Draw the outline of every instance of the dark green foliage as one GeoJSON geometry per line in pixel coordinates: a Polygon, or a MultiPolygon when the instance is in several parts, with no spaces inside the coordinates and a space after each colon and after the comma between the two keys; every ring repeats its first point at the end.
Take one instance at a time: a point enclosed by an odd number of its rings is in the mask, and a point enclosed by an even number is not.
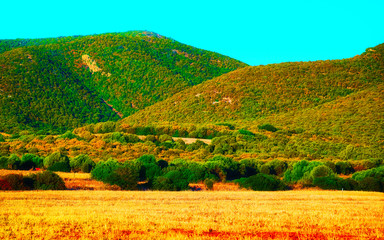
{"type": "Polygon", "coordinates": [[[0,135],[0,142],[5,142],[4,136],[1,134],[0,135]]]}
{"type": "Polygon", "coordinates": [[[55,152],[45,158],[43,161],[45,169],[46,168],[48,168],[54,165],[55,163],[64,162],[69,165],[69,158],[65,155],[60,152],[55,152]]]}
{"type": "MultiPolygon", "coordinates": [[[[274,174],[272,175],[282,176],[287,169],[288,168],[288,164],[286,162],[276,159],[264,164],[269,167],[270,171],[270,173],[262,172],[260,168],[260,172],[268,174],[274,174]]],[[[263,168],[263,166],[260,167],[263,168]]]]}
{"type": "Polygon", "coordinates": [[[3,156],[0,156],[0,169],[4,169],[8,168],[8,158],[3,156]]]}
{"type": "Polygon", "coordinates": [[[239,133],[244,135],[255,136],[255,134],[250,131],[249,131],[245,129],[241,129],[237,131],[239,132],[239,133]]]}
{"type": "Polygon", "coordinates": [[[72,139],[76,138],[77,139],[81,139],[75,134],[71,132],[73,131],[68,131],[66,132],[59,137],[59,138],[66,139],[72,139]]]}
{"type": "Polygon", "coordinates": [[[10,169],[17,170],[15,169],[20,169],[21,161],[21,159],[15,154],[11,154],[9,158],[8,159],[8,168],[10,169]]]}
{"type": "Polygon", "coordinates": [[[383,188],[384,186],[384,180],[383,178],[379,179],[372,177],[367,177],[358,182],[358,186],[359,190],[368,191],[373,191],[380,192],[384,190],[383,188]]]}
{"type": "Polygon", "coordinates": [[[42,167],[43,163],[43,159],[38,156],[37,155],[28,153],[22,156],[20,165],[19,169],[24,170],[29,170],[38,167],[42,167]]]}
{"type": "Polygon", "coordinates": [[[139,172],[137,166],[136,166],[131,162],[126,162],[122,164],[118,164],[116,168],[104,181],[105,182],[112,185],[116,185],[120,187],[121,189],[126,190],[136,190],[137,188],[137,183],[139,179],[139,172]]]}
{"type": "Polygon", "coordinates": [[[336,163],[336,171],[338,174],[342,174],[347,175],[354,173],[355,171],[350,162],[344,161],[340,161],[336,163]]]}
{"type": "Polygon", "coordinates": [[[86,154],[81,154],[73,158],[71,158],[69,164],[71,169],[75,171],[81,171],[87,173],[91,172],[91,171],[95,166],[96,165],[92,159],[86,154]]]}
{"type": "Polygon", "coordinates": [[[101,161],[97,163],[95,167],[91,172],[91,174],[92,178],[93,178],[100,181],[107,182],[110,177],[117,168],[118,168],[119,164],[116,160],[110,159],[106,161],[101,161]]]}
{"type": "Polygon", "coordinates": [[[222,181],[230,180],[238,178],[240,174],[239,171],[239,164],[231,158],[218,155],[210,159],[205,163],[205,167],[206,167],[208,172],[216,176],[222,181]]]}
{"type": "Polygon", "coordinates": [[[334,175],[329,175],[331,176],[326,176],[314,178],[313,183],[313,185],[321,188],[322,189],[344,190],[355,190],[357,187],[357,182],[352,179],[345,179],[338,177],[334,175]]]}
{"type": "Polygon", "coordinates": [[[64,190],[66,189],[65,184],[63,180],[60,176],[53,172],[49,171],[43,171],[45,172],[35,174],[31,176],[34,182],[34,187],[35,189],[48,190],[64,190]]]}
{"type": "Polygon", "coordinates": [[[251,189],[257,191],[266,191],[285,190],[286,186],[277,178],[266,174],[260,173],[255,175],[254,175],[247,178],[242,178],[234,181],[237,183],[242,187],[244,188],[251,189]]]}
{"type": "Polygon", "coordinates": [[[71,170],[70,166],[68,161],[63,161],[59,162],[55,162],[54,164],[47,168],[47,170],[57,172],[57,171],[62,172],[70,172],[71,170]]]}
{"type": "Polygon", "coordinates": [[[139,179],[143,181],[148,181],[150,185],[156,177],[161,175],[161,168],[156,161],[156,159],[154,155],[144,155],[142,156],[136,160],[137,165],[139,168],[139,179]]]}
{"type": "Polygon", "coordinates": [[[276,132],[278,129],[272,125],[270,124],[264,124],[259,126],[258,127],[258,128],[264,130],[272,132],[276,132]]]}
{"type": "Polygon", "coordinates": [[[362,181],[364,178],[371,177],[378,179],[380,179],[384,178],[384,166],[380,166],[380,167],[375,168],[363,171],[357,172],[352,175],[352,178],[358,181],[362,181]]]}
{"type": "Polygon", "coordinates": [[[259,167],[262,163],[259,161],[258,161],[251,159],[244,159],[239,162],[239,172],[241,175],[241,176],[246,178],[256,174],[259,173],[259,167]]]}
{"type": "Polygon", "coordinates": [[[311,180],[310,178],[310,174],[312,170],[316,167],[320,165],[322,165],[322,163],[314,161],[310,162],[306,160],[302,160],[294,164],[292,169],[288,169],[284,174],[284,181],[285,181],[289,183],[294,183],[302,179],[311,180]]]}
{"type": "Polygon", "coordinates": [[[189,188],[188,175],[188,171],[173,170],[166,173],[165,175],[157,177],[154,181],[153,185],[153,189],[155,190],[168,191],[177,191],[188,190],[189,188]]]}

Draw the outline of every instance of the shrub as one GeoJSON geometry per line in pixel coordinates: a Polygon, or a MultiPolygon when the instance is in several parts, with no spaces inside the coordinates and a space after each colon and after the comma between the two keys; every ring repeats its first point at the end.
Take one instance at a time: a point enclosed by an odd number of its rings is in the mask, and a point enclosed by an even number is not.
{"type": "Polygon", "coordinates": [[[12,189],[9,183],[7,183],[9,182],[3,179],[0,179],[0,190],[12,190],[12,189]]]}
{"type": "Polygon", "coordinates": [[[0,135],[0,142],[5,142],[4,136],[1,134],[0,135]]]}
{"type": "Polygon", "coordinates": [[[78,171],[87,172],[85,173],[91,172],[91,171],[95,166],[96,165],[92,160],[87,154],[81,154],[71,159],[70,158],[69,164],[71,169],[73,169],[74,171],[78,171]]]}
{"type": "Polygon", "coordinates": [[[240,132],[238,133],[245,135],[254,136],[256,135],[252,132],[248,130],[244,129],[241,129],[237,131],[240,132]]]}
{"type": "Polygon", "coordinates": [[[269,165],[268,164],[264,164],[262,165],[261,165],[259,169],[260,169],[260,173],[267,174],[267,175],[271,174],[271,169],[269,165]]]}
{"type": "Polygon", "coordinates": [[[38,167],[41,167],[43,162],[42,158],[41,158],[38,156],[37,155],[28,153],[28,154],[23,155],[21,159],[20,169],[23,170],[27,170],[38,167]]]}
{"type": "Polygon", "coordinates": [[[239,169],[239,164],[236,162],[231,158],[226,157],[222,156],[216,156],[211,159],[210,159],[205,163],[205,167],[207,168],[208,173],[210,173],[217,176],[221,181],[224,181],[238,178],[240,176],[239,169]]]}
{"type": "Polygon", "coordinates": [[[0,158],[0,169],[7,169],[8,167],[8,158],[3,156],[1,157],[0,158]]]}
{"type": "Polygon", "coordinates": [[[91,177],[97,180],[101,181],[106,182],[107,180],[117,168],[118,168],[119,164],[116,160],[112,159],[110,159],[106,161],[101,161],[97,163],[95,167],[91,172],[91,177]]]}
{"type": "Polygon", "coordinates": [[[70,131],[68,131],[66,132],[59,137],[59,138],[64,139],[73,139],[77,138],[75,139],[80,139],[78,136],[70,131]]]}
{"type": "Polygon", "coordinates": [[[153,189],[157,190],[168,191],[180,191],[189,189],[189,185],[187,172],[185,172],[178,170],[172,170],[174,171],[170,171],[163,176],[160,176],[155,179],[153,185],[153,189]]]}
{"type": "Polygon", "coordinates": [[[264,130],[272,132],[276,132],[278,129],[272,125],[270,124],[264,124],[259,126],[258,127],[258,128],[264,130]]]}
{"type": "Polygon", "coordinates": [[[168,134],[162,134],[164,135],[160,135],[159,138],[159,142],[164,143],[162,142],[171,141],[172,143],[173,139],[172,136],[166,135],[168,134]]]}
{"type": "Polygon", "coordinates": [[[11,154],[9,158],[8,159],[8,168],[11,169],[17,170],[15,169],[20,169],[21,161],[21,159],[15,154],[11,154]]]}
{"type": "Polygon", "coordinates": [[[357,182],[352,179],[343,179],[334,175],[332,175],[328,176],[318,177],[313,180],[313,185],[314,185],[321,188],[322,189],[326,189],[343,190],[341,189],[348,190],[352,190],[356,189],[357,183],[357,182]]]}
{"type": "Polygon", "coordinates": [[[48,167],[48,169],[46,170],[53,171],[66,172],[70,172],[71,170],[69,163],[70,162],[64,161],[60,162],[55,162],[52,166],[48,167]]]}
{"type": "Polygon", "coordinates": [[[276,159],[275,160],[268,162],[266,165],[270,167],[270,173],[278,176],[282,176],[287,169],[288,168],[288,164],[286,162],[276,159]]]}
{"type": "Polygon", "coordinates": [[[240,185],[240,186],[244,188],[251,189],[257,191],[267,191],[284,190],[286,187],[281,180],[273,176],[261,173],[260,173],[253,176],[246,178],[242,178],[234,181],[240,185]]]}
{"type": "Polygon", "coordinates": [[[207,189],[209,190],[213,190],[213,188],[215,181],[212,179],[205,179],[204,183],[207,189]]]}
{"type": "Polygon", "coordinates": [[[292,183],[294,183],[302,179],[308,179],[311,171],[317,166],[322,165],[322,163],[314,161],[310,162],[306,160],[302,160],[294,164],[292,169],[288,169],[284,174],[284,181],[292,183]]]}
{"type": "Polygon", "coordinates": [[[35,174],[31,176],[34,181],[34,187],[35,189],[48,190],[64,190],[66,189],[65,184],[62,178],[58,175],[57,174],[50,171],[43,171],[45,172],[35,174]]]}
{"type": "Polygon", "coordinates": [[[65,155],[60,152],[55,152],[45,158],[43,161],[44,167],[47,168],[51,167],[53,165],[58,162],[67,162],[69,165],[69,158],[65,155]]]}
{"type": "Polygon", "coordinates": [[[378,192],[383,191],[383,182],[380,181],[380,180],[373,177],[367,177],[358,182],[358,186],[359,190],[368,191],[374,191],[378,192]]]}
{"type": "Polygon", "coordinates": [[[336,163],[336,172],[339,174],[348,175],[354,173],[355,170],[354,169],[351,164],[352,163],[350,163],[346,161],[340,161],[336,163]]]}
{"type": "Polygon", "coordinates": [[[6,180],[9,184],[11,188],[11,190],[22,190],[24,189],[23,176],[24,175],[18,174],[9,174],[5,176],[4,175],[4,180],[6,180]]]}
{"type": "Polygon", "coordinates": [[[239,171],[242,177],[247,177],[258,174],[259,173],[258,168],[258,167],[261,163],[261,162],[250,159],[244,159],[239,162],[239,171]]]}
{"type": "Polygon", "coordinates": [[[112,185],[116,185],[120,187],[121,189],[126,190],[136,190],[137,188],[137,183],[139,179],[139,173],[137,167],[131,162],[126,161],[124,164],[121,164],[117,165],[116,169],[113,171],[111,173],[104,181],[105,182],[112,185]]]}

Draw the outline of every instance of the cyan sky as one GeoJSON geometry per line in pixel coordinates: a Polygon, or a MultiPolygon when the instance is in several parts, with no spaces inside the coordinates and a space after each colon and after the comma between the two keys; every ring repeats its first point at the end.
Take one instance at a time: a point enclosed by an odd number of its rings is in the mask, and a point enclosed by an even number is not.
{"type": "Polygon", "coordinates": [[[94,34],[110,32],[120,32],[132,30],[149,30],[174,39],[186,44],[227,55],[252,65],[275,63],[293,61],[308,61],[349,58],[361,53],[367,48],[384,43],[384,0],[343,1],[310,1],[248,1],[199,1],[94,1],[70,0],[57,3],[58,1],[4,1],[0,2],[0,39],[57,37],[61,36],[94,34]]]}

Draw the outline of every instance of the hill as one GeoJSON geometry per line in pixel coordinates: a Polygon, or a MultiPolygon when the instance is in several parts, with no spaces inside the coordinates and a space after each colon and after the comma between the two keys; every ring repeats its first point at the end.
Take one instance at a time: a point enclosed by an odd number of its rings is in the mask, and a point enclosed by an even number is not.
{"type": "Polygon", "coordinates": [[[141,31],[131,31],[133,32],[43,39],[0,40],[0,131],[7,132],[14,132],[25,129],[29,129],[60,132],[87,124],[117,119],[128,116],[139,110],[165,99],[180,91],[210,79],[247,65],[238,61],[219,54],[195,48],[151,32],[141,31]]]}
{"type": "Polygon", "coordinates": [[[384,108],[382,103],[384,78],[384,43],[373,48],[369,48],[362,54],[348,59],[327,61],[305,62],[295,62],[243,68],[223,75],[181,92],[164,101],[157,103],[121,121],[126,124],[158,125],[162,124],[187,123],[203,125],[207,123],[229,123],[235,125],[239,128],[246,128],[257,131],[259,126],[266,123],[273,123],[278,129],[286,129],[334,138],[339,137],[344,141],[364,143],[376,141],[383,138],[383,118],[384,108]]]}

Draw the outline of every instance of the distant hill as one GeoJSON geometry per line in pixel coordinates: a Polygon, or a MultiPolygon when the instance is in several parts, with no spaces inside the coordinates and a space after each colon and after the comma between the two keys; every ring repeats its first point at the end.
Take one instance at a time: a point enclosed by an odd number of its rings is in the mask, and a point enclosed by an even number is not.
{"type": "Polygon", "coordinates": [[[362,54],[349,59],[326,61],[304,62],[295,62],[242,68],[205,82],[176,94],[166,100],[153,105],[121,121],[130,124],[137,123],[150,125],[169,123],[191,123],[195,124],[216,123],[230,123],[240,127],[256,130],[260,124],[271,123],[281,129],[295,129],[334,138],[363,143],[377,141],[384,138],[383,125],[384,107],[383,103],[384,65],[384,43],[373,48],[369,48],[362,54]]]}
{"type": "Polygon", "coordinates": [[[0,40],[0,131],[10,132],[26,129],[39,129],[57,131],[62,131],[86,124],[117,119],[131,115],[139,110],[165,99],[180,91],[231,71],[246,66],[246,64],[219,54],[195,48],[178,42],[155,33],[143,31],[131,31],[133,32],[103,34],[99,35],[38,39],[0,40]]]}

